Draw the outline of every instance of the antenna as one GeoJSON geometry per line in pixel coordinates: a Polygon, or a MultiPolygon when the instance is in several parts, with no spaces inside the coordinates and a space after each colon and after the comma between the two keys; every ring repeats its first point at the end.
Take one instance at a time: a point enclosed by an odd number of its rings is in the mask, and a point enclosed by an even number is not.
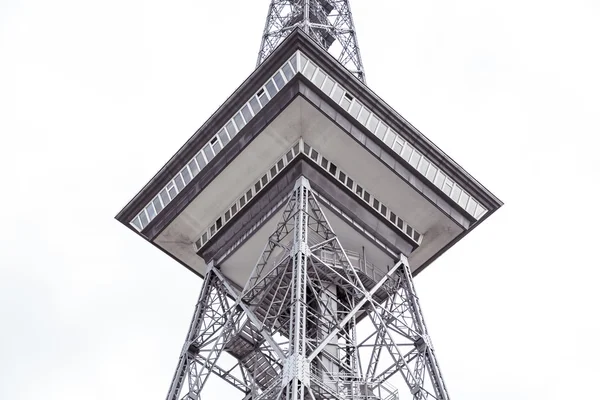
{"type": "Polygon", "coordinates": [[[365,75],[350,7],[349,0],[272,0],[269,9],[257,62],[257,66],[261,64],[289,34],[297,27],[304,31],[324,48],[330,52],[334,57],[360,80],[366,82],[365,75]]]}

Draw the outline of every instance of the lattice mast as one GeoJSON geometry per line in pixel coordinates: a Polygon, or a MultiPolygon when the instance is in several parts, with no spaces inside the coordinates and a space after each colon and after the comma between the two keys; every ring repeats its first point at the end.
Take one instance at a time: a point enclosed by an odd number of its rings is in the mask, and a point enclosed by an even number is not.
{"type": "Polygon", "coordinates": [[[346,251],[319,206],[318,193],[313,191],[308,180],[301,176],[290,194],[275,230],[270,236],[244,288],[238,291],[223,274],[213,261],[209,264],[196,310],[167,399],[198,400],[210,374],[218,376],[242,392],[239,397],[248,400],[274,399],[297,400],[396,400],[400,398],[398,390],[389,385],[389,377],[401,376],[414,400],[431,399],[445,400],[449,398],[427,331],[413,284],[407,258],[401,254],[396,263],[377,276],[363,257],[346,251]],[[234,366],[222,367],[218,361],[225,352],[236,360],[234,366]],[[356,333],[358,320],[372,328],[362,337],[356,333]]]}
{"type": "Polygon", "coordinates": [[[349,0],[272,0],[269,9],[257,62],[257,66],[263,62],[287,36],[294,28],[298,27],[303,30],[329,52],[361,81],[365,82],[365,75],[350,7],[349,0]]]}

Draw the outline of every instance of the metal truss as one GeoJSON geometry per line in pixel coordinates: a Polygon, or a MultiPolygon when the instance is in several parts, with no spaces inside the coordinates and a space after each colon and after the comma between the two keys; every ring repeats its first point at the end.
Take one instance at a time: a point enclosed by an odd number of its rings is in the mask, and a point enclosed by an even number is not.
{"type": "Polygon", "coordinates": [[[269,9],[257,62],[257,66],[263,62],[287,36],[294,28],[298,27],[303,30],[323,47],[330,52],[333,56],[359,79],[365,83],[365,75],[349,3],[349,0],[272,0],[269,9]]]}
{"type": "Polygon", "coordinates": [[[215,374],[242,392],[239,398],[258,400],[284,399],[289,400],[397,400],[400,393],[388,383],[392,376],[401,375],[414,400],[431,399],[445,400],[449,398],[425,324],[406,257],[401,254],[393,267],[383,268],[382,279],[376,279],[369,273],[366,261],[345,250],[327,220],[307,179],[301,176],[297,181],[275,230],[271,235],[243,290],[237,290],[221,272],[218,265],[209,262],[204,283],[191,326],[166,400],[198,400],[209,376],[215,374]],[[218,364],[223,352],[234,358],[235,366],[226,368],[218,364]],[[361,327],[370,324],[372,328],[364,338],[359,338],[357,326],[361,327]]]}

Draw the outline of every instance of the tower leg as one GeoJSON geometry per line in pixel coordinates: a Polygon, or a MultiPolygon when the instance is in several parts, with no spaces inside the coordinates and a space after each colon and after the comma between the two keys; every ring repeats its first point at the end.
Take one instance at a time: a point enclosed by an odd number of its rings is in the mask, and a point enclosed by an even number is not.
{"type": "Polygon", "coordinates": [[[345,400],[354,398],[388,400],[398,400],[398,392],[385,382],[397,373],[401,375],[415,400],[429,399],[448,400],[448,395],[425,324],[406,257],[399,254],[397,262],[378,280],[367,270],[366,260],[349,256],[327,220],[307,179],[301,176],[297,181],[275,230],[270,236],[242,292],[234,288],[216,265],[209,263],[205,280],[186,341],[167,400],[198,400],[209,376],[214,373],[243,392],[246,400],[345,400]],[[240,378],[218,366],[218,359],[225,350],[235,355],[240,378]],[[359,344],[355,325],[358,320],[371,321],[374,332],[359,344]],[[361,360],[361,350],[372,352],[361,360]],[[385,366],[384,353],[392,360],[385,366]],[[241,348],[250,350],[236,353],[241,348]],[[376,299],[385,299],[381,304],[376,299]]]}

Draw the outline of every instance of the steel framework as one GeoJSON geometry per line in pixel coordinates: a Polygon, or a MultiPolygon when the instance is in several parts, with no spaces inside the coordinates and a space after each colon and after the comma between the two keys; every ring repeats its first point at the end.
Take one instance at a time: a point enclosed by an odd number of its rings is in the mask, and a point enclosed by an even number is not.
{"type": "Polygon", "coordinates": [[[328,50],[349,70],[359,79],[365,83],[365,75],[349,3],[349,0],[272,0],[269,9],[257,62],[257,67],[265,60],[294,28],[298,27],[303,30],[323,47],[328,50]]]}
{"type": "Polygon", "coordinates": [[[399,391],[388,384],[390,377],[400,374],[414,399],[449,399],[448,395],[425,324],[406,257],[400,254],[395,265],[377,269],[358,254],[345,250],[326,218],[307,179],[301,176],[297,181],[275,230],[270,236],[243,290],[238,290],[223,274],[218,266],[209,261],[203,285],[193,318],[168,395],[167,400],[199,400],[209,375],[216,375],[241,391],[243,399],[329,400],[368,399],[389,400],[398,399],[399,391]],[[218,363],[224,352],[235,360],[235,365],[225,368],[218,363]]]}

